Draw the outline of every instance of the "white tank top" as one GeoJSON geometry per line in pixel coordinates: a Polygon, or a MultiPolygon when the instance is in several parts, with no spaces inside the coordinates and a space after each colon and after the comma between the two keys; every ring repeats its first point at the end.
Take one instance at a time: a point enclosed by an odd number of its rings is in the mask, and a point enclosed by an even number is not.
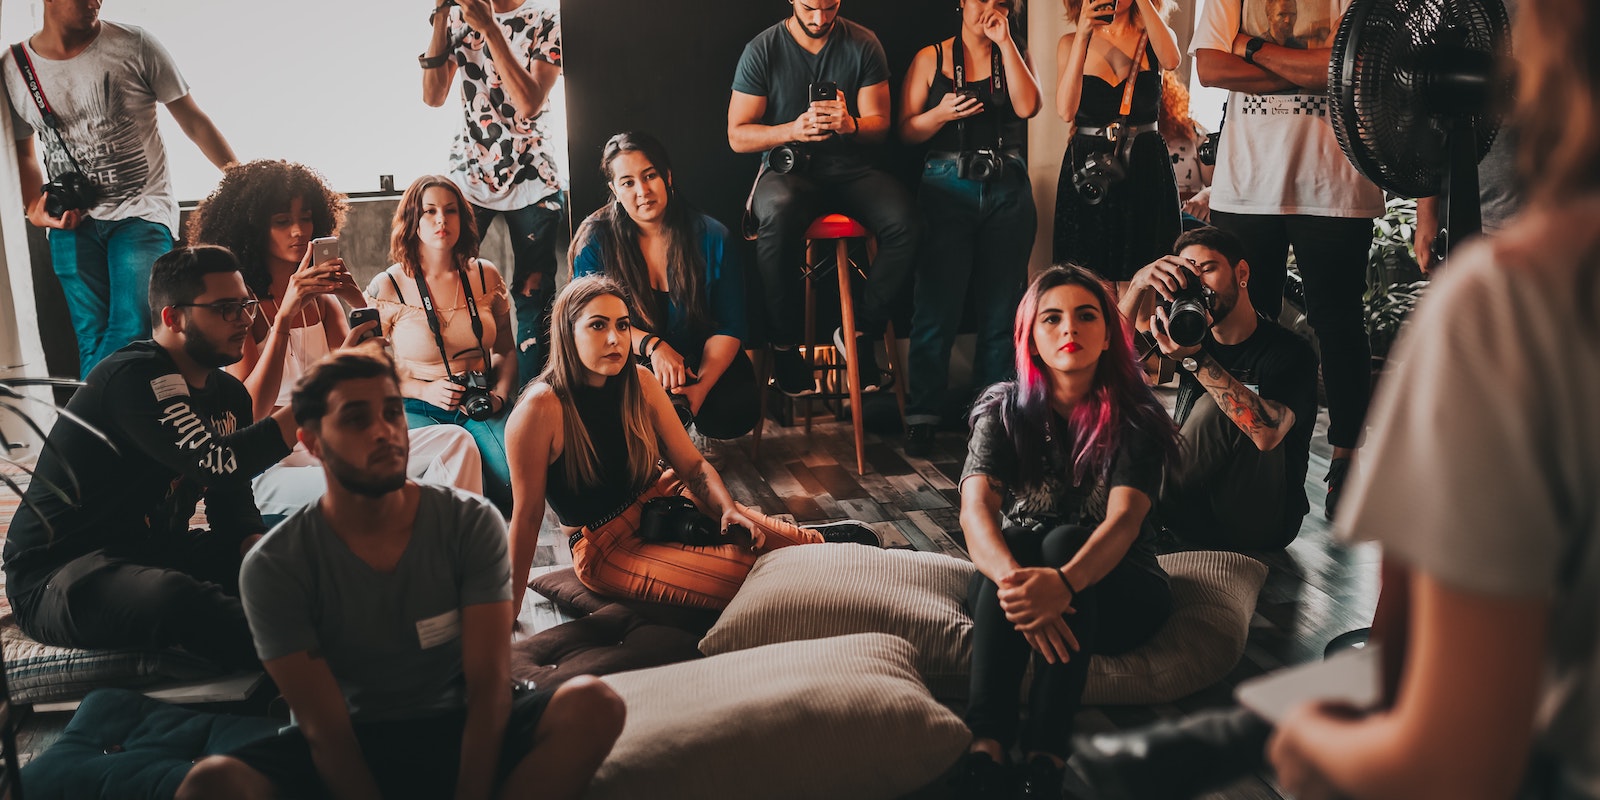
{"type": "Polygon", "coordinates": [[[329,353],[323,322],[319,319],[316,323],[288,329],[288,356],[285,360],[279,391],[274,403],[276,407],[288,406],[291,401],[292,389],[308,367],[329,353]]]}

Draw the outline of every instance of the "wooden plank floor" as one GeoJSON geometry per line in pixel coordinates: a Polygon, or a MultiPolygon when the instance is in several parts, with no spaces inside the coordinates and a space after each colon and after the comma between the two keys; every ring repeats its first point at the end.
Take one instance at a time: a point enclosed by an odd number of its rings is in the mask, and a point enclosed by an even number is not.
{"type": "MultiPolygon", "coordinates": [[[[704,442],[709,460],[718,468],[734,497],[767,513],[789,515],[801,522],[819,522],[848,517],[867,521],[881,534],[885,545],[966,556],[957,518],[957,481],[965,454],[965,436],[955,431],[938,433],[928,458],[907,457],[897,435],[867,435],[867,474],[857,475],[849,423],[815,416],[812,435],[806,436],[800,426],[784,427],[768,420],[759,461],[751,460],[749,436],[733,442],[704,442]]],[[[1086,709],[1079,717],[1077,730],[1091,732],[1124,728],[1201,709],[1231,705],[1232,687],[1244,679],[1284,666],[1318,658],[1330,638],[1369,623],[1377,592],[1377,551],[1372,545],[1347,548],[1332,541],[1329,527],[1322,517],[1323,484],[1330,451],[1326,443],[1326,410],[1319,413],[1306,486],[1313,506],[1297,539],[1286,551],[1256,555],[1271,567],[1258,602],[1244,658],[1223,683],[1166,706],[1086,709]]],[[[40,714],[27,720],[17,746],[25,761],[54,741],[70,714],[40,714]]],[[[535,567],[548,568],[570,564],[570,553],[551,516],[546,516],[535,567]]],[[[1270,774],[1260,774],[1206,797],[1210,800],[1282,797],[1270,774]]],[[[520,618],[530,632],[546,628],[565,619],[530,593],[520,618]]],[[[893,419],[892,410],[869,407],[869,419],[893,419]]],[[[1093,796],[1069,774],[1069,789],[1085,799],[1093,796]]],[[[1167,386],[1157,391],[1170,408],[1176,391],[1167,386]]],[[[936,790],[916,797],[940,797],[936,790]]]]}

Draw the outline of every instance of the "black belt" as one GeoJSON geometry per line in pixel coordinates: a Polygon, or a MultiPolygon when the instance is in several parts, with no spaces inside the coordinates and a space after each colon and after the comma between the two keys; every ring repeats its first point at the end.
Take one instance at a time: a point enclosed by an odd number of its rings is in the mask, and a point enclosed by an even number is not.
{"type": "MultiPolygon", "coordinates": [[[[948,159],[959,159],[962,152],[954,151],[929,151],[926,156],[927,158],[948,159]]],[[[994,152],[1003,157],[1022,157],[1022,151],[1020,147],[1007,147],[999,151],[990,150],[990,152],[994,152]]],[[[985,148],[977,148],[972,151],[967,152],[977,152],[985,148]]]]}
{"type": "Polygon", "coordinates": [[[569,545],[569,549],[575,546],[582,538],[582,528],[571,534],[568,541],[569,545]]]}

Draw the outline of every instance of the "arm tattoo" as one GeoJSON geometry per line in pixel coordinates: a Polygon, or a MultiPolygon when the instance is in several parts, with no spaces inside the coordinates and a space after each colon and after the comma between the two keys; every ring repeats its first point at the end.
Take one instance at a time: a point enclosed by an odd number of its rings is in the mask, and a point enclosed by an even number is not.
{"type": "Polygon", "coordinates": [[[1283,421],[1282,414],[1274,413],[1272,405],[1239,382],[1209,355],[1203,355],[1202,367],[1198,376],[1200,382],[1214,398],[1223,412],[1248,435],[1277,429],[1283,421]]]}
{"type": "Polygon", "coordinates": [[[696,499],[705,503],[711,503],[706,472],[709,467],[703,460],[700,466],[693,474],[685,476],[685,482],[696,499]]]}

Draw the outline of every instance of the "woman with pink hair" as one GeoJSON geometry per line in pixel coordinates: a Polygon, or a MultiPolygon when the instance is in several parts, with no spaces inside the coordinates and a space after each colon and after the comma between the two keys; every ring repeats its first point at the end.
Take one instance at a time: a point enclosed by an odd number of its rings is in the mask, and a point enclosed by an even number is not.
{"type": "Polygon", "coordinates": [[[1143,380],[1129,335],[1102,278],[1087,270],[1072,266],[1047,269],[1034,279],[1019,306],[1014,327],[1017,380],[991,386],[972,412],[968,456],[962,472],[960,521],[977,569],[968,599],[975,619],[971,695],[966,720],[975,737],[960,776],[966,796],[1010,796],[1011,772],[1003,766],[1018,732],[1019,686],[1030,657],[1034,667],[1027,724],[1020,739],[1027,763],[1021,771],[1021,796],[1058,798],[1073,720],[1086,680],[1089,654],[1127,652],[1152,636],[1168,616],[1172,600],[1166,576],[1155,559],[1154,532],[1146,517],[1159,488],[1164,462],[1176,452],[1178,431],[1143,380]]]}

